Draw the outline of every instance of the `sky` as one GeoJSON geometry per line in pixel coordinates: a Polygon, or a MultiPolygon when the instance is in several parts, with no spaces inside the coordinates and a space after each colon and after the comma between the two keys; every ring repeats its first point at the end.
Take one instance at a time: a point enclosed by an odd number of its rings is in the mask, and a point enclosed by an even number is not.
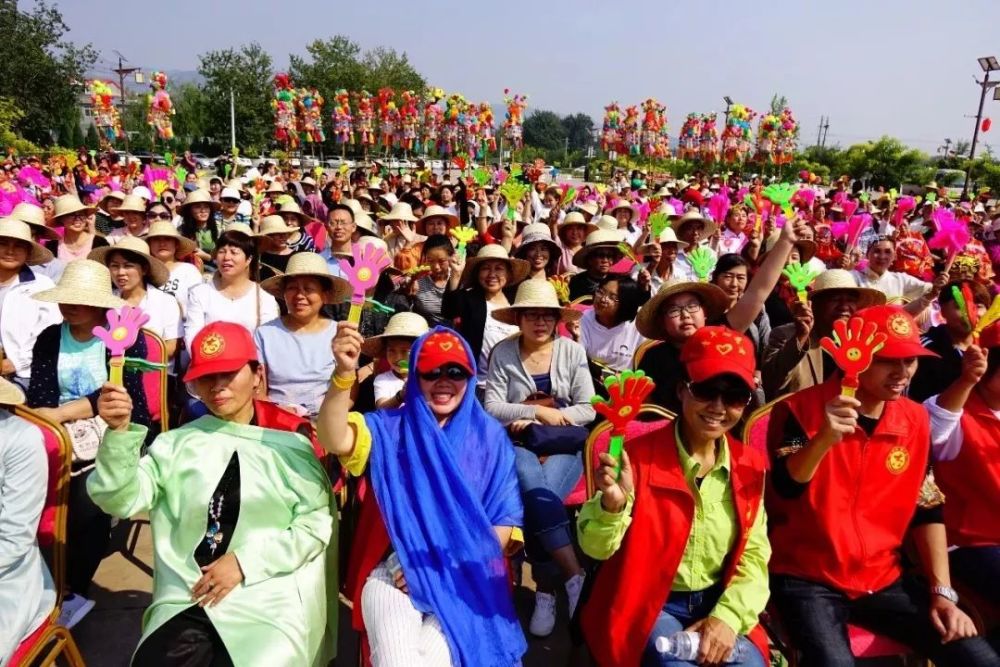
{"type": "MultiPolygon", "coordinates": [[[[935,154],[945,138],[971,141],[980,94],[978,57],[1000,54],[1000,3],[996,0],[839,0],[832,2],[773,0],[769,2],[640,0],[621,3],[580,0],[506,0],[502,2],[382,0],[375,2],[242,0],[234,2],[178,0],[133,4],[140,21],[125,19],[122,0],[54,0],[70,29],[68,40],[91,44],[102,53],[97,72],[111,68],[117,50],[145,70],[196,70],[200,53],[256,41],[270,53],[278,70],[287,67],[289,53],[303,54],[310,41],[343,33],[366,49],[384,45],[406,53],[414,67],[433,85],[478,101],[500,102],[505,88],[528,95],[528,109],[549,109],[561,114],[586,112],[600,125],[604,106],[615,100],[623,107],[654,97],[666,106],[671,135],[676,135],[687,113],[717,111],[724,111],[723,95],[754,109],[766,109],[773,94],[784,95],[801,126],[800,145],[815,144],[821,116],[829,116],[828,144],[846,146],[888,134],[926,152],[935,154]]],[[[979,139],[1000,152],[1000,122],[979,139]]],[[[988,92],[983,115],[1000,121],[1000,105],[988,92]]]]}

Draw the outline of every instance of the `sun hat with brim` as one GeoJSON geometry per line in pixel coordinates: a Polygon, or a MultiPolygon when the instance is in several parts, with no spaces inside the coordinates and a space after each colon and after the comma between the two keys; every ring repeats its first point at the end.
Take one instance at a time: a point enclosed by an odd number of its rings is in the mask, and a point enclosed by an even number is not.
{"type": "Polygon", "coordinates": [[[351,284],[345,279],[330,274],[327,262],[321,255],[313,252],[298,252],[290,256],[285,272],[267,279],[261,283],[261,288],[280,299],[283,295],[284,280],[291,277],[302,276],[311,277],[330,284],[330,296],[324,296],[324,302],[331,304],[341,303],[349,298],[353,291],[351,284]]]}
{"type": "Polygon", "coordinates": [[[348,208],[352,213],[355,216],[359,215],[365,212],[359,201],[354,198],[343,198],[340,202],[329,208],[329,212],[335,210],[338,208],[348,208]]]}
{"type": "Polygon", "coordinates": [[[298,227],[289,226],[287,222],[279,215],[270,215],[263,218],[260,223],[256,236],[261,237],[276,234],[291,234],[299,231],[298,227]]]}
{"type": "Polygon", "coordinates": [[[375,358],[383,354],[387,338],[403,338],[415,340],[429,331],[429,326],[426,320],[419,314],[410,312],[401,312],[393,315],[389,320],[384,330],[380,335],[372,336],[366,339],[361,348],[361,353],[369,357],[375,358]]]}
{"type": "Polygon", "coordinates": [[[142,236],[147,242],[154,238],[171,238],[175,240],[177,244],[177,248],[175,252],[175,258],[185,257],[193,253],[198,247],[195,241],[186,237],[182,236],[172,222],[163,220],[158,220],[150,225],[149,230],[142,236]]]}
{"type": "Polygon", "coordinates": [[[594,202],[587,202],[576,207],[581,211],[590,215],[591,217],[596,216],[599,212],[599,206],[594,202]]]}
{"type": "Polygon", "coordinates": [[[220,196],[220,200],[233,199],[239,201],[241,198],[239,190],[231,187],[226,187],[221,190],[220,196]]]}
{"type": "MultiPolygon", "coordinates": [[[[816,255],[817,245],[814,241],[804,239],[796,241],[793,245],[799,252],[800,257],[799,262],[804,264],[816,255]]],[[[771,251],[780,238],[781,230],[776,230],[768,238],[765,244],[765,253],[771,251]]]]}
{"type": "Polygon", "coordinates": [[[308,185],[316,188],[317,182],[310,176],[306,176],[299,182],[303,185],[308,185]]]}
{"type": "Polygon", "coordinates": [[[521,238],[521,243],[515,251],[513,256],[523,259],[529,245],[536,243],[542,243],[549,249],[550,255],[550,261],[554,260],[558,260],[562,253],[561,248],[552,240],[551,231],[547,225],[543,223],[533,223],[523,227],[521,238]]]}
{"type": "Polygon", "coordinates": [[[134,194],[126,195],[117,210],[118,213],[131,212],[145,214],[146,210],[146,201],[140,196],[134,194]]]}
{"type": "MultiPolygon", "coordinates": [[[[82,203],[76,195],[66,194],[55,199],[53,219],[58,219],[65,216],[78,213],[84,213],[89,214],[95,211],[94,207],[88,206],[82,203]]],[[[145,211],[145,207],[143,207],[143,212],[145,211]]]]}
{"type": "Polygon", "coordinates": [[[682,249],[688,247],[688,243],[678,239],[673,229],[669,226],[664,229],[656,240],[656,244],[673,243],[678,244],[678,247],[682,249]]]}
{"type": "MultiPolygon", "coordinates": [[[[224,227],[221,231],[222,233],[233,232],[244,235],[252,239],[256,236],[249,224],[241,222],[236,222],[234,221],[224,226],[224,227]]],[[[281,223],[284,223],[283,219],[281,223]]]]}
{"type": "Polygon", "coordinates": [[[356,231],[362,236],[369,236],[378,237],[379,233],[375,222],[368,214],[363,211],[355,214],[354,220],[356,225],[356,231]]]}
{"type": "Polygon", "coordinates": [[[265,193],[270,194],[286,194],[286,190],[283,184],[277,180],[273,180],[269,185],[265,191],[265,193]]]}
{"type": "Polygon", "coordinates": [[[359,201],[363,200],[367,201],[373,205],[375,204],[375,199],[369,194],[365,191],[362,191],[355,194],[354,200],[359,201]]]}
{"type": "Polygon", "coordinates": [[[628,210],[630,213],[629,223],[633,222],[637,216],[637,212],[630,202],[626,201],[619,201],[605,212],[617,220],[615,215],[618,210],[628,210]]]}
{"type": "Polygon", "coordinates": [[[640,309],[635,320],[637,330],[648,339],[667,340],[668,336],[663,325],[663,318],[660,312],[665,301],[675,295],[687,292],[698,296],[705,312],[705,321],[712,321],[722,316],[728,309],[730,305],[730,299],[722,289],[711,283],[679,281],[664,284],[657,293],[645,304],[640,309]]]}
{"type": "Polygon", "coordinates": [[[31,247],[26,263],[28,265],[44,264],[53,260],[53,254],[47,249],[33,240],[31,227],[23,221],[10,217],[0,219],[0,238],[6,238],[26,243],[31,247]]]}
{"type": "Polygon", "coordinates": [[[567,243],[566,239],[564,235],[567,230],[575,226],[581,226],[585,228],[587,235],[599,229],[596,224],[586,222],[582,214],[576,211],[566,214],[562,222],[557,225],[556,232],[562,242],[567,243]]]}
{"type": "Polygon", "coordinates": [[[120,202],[124,201],[125,197],[125,194],[119,190],[111,190],[104,194],[99,201],[99,204],[104,202],[108,199],[115,199],[120,202]]]}
{"type": "Polygon", "coordinates": [[[417,222],[415,226],[415,231],[421,235],[426,235],[425,231],[426,221],[434,217],[443,218],[446,220],[448,230],[452,229],[458,226],[459,222],[459,218],[447,209],[438,205],[432,205],[426,209],[423,215],[417,222]]]}
{"type": "Polygon", "coordinates": [[[21,202],[14,207],[8,217],[18,220],[28,225],[33,233],[47,240],[60,240],[58,233],[54,230],[47,226],[43,209],[36,205],[25,202],[21,202]]]}
{"type": "Polygon", "coordinates": [[[583,313],[579,310],[569,307],[564,307],[560,305],[554,286],[547,280],[536,279],[524,280],[519,286],[514,301],[511,306],[494,310],[491,315],[496,320],[509,325],[518,325],[517,319],[518,313],[527,310],[545,309],[557,311],[560,322],[575,322],[582,318],[583,313]]]}
{"type": "Polygon", "coordinates": [[[281,216],[288,214],[296,215],[302,224],[309,222],[309,216],[305,214],[294,200],[290,200],[280,205],[278,209],[277,214],[281,216]]]}
{"type": "Polygon", "coordinates": [[[480,265],[486,261],[499,260],[508,264],[511,274],[511,278],[508,285],[519,283],[528,276],[530,269],[528,262],[517,258],[511,258],[501,244],[489,244],[482,247],[477,255],[468,259],[460,280],[461,286],[467,287],[477,274],[480,265]]]}
{"type": "Polygon", "coordinates": [[[920,329],[913,317],[900,306],[888,305],[879,305],[857,310],[854,316],[868,323],[874,323],[876,327],[875,335],[884,334],[886,340],[883,346],[875,353],[876,357],[895,359],[906,359],[916,357],[939,357],[939,355],[922,345],[920,329]]]}
{"type": "Polygon", "coordinates": [[[109,256],[116,252],[122,251],[140,256],[149,265],[149,273],[148,278],[150,283],[157,287],[162,286],[169,278],[170,271],[163,262],[151,255],[147,242],[140,238],[133,236],[125,236],[114,245],[97,248],[89,252],[88,259],[99,262],[107,266],[109,256]]]}
{"type": "Polygon", "coordinates": [[[819,275],[812,284],[812,288],[808,295],[809,300],[813,300],[819,297],[826,296],[836,291],[851,291],[858,295],[859,300],[857,306],[858,310],[873,306],[886,304],[886,296],[884,292],[875,289],[859,287],[850,271],[842,269],[829,269],[819,275]]]}
{"type": "Polygon", "coordinates": [[[111,276],[107,267],[102,263],[88,259],[80,259],[69,262],[55,287],[33,294],[33,298],[40,301],[51,303],[86,306],[109,309],[116,309],[122,307],[126,302],[113,294],[111,276]]]}
{"type": "Polygon", "coordinates": [[[620,232],[602,229],[598,229],[587,236],[584,247],[575,253],[573,260],[574,265],[581,268],[586,269],[589,257],[595,250],[609,248],[617,251],[620,255],[622,254],[618,246],[623,240],[620,232]]]}
{"type": "Polygon", "coordinates": [[[7,405],[20,405],[24,403],[26,399],[25,395],[21,388],[13,382],[0,378],[0,404],[7,405]]]}
{"type": "Polygon", "coordinates": [[[599,217],[594,224],[599,230],[612,231],[620,233],[618,220],[610,215],[605,214],[599,217]]]}
{"type": "Polygon", "coordinates": [[[670,221],[670,225],[678,232],[685,224],[693,222],[699,222],[703,223],[704,227],[702,235],[703,238],[708,238],[715,234],[718,228],[717,223],[705,217],[696,210],[690,210],[681,216],[670,221]]]}
{"type": "Polygon", "coordinates": [[[396,221],[417,222],[418,218],[412,213],[412,209],[410,205],[404,202],[398,202],[392,206],[390,211],[381,216],[381,220],[386,221],[396,221]]]}
{"type": "Polygon", "coordinates": [[[210,206],[213,211],[217,211],[220,207],[219,202],[214,201],[210,193],[204,189],[198,189],[188,194],[181,206],[182,211],[190,206],[197,204],[206,204],[210,206]]]}

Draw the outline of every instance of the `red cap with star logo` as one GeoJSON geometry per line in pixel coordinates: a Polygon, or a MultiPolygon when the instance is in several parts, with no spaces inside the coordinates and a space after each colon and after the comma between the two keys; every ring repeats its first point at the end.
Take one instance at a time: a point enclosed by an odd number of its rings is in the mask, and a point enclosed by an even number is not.
{"type": "Polygon", "coordinates": [[[686,371],[692,382],[699,383],[721,375],[729,374],[737,376],[751,388],[757,386],[754,375],[756,368],[755,355],[752,343],[746,336],[726,327],[720,326],[706,326],[696,331],[684,344],[681,350],[680,361],[685,364],[686,371]]]}
{"type": "Polygon", "coordinates": [[[874,354],[878,358],[901,359],[924,356],[940,356],[921,345],[920,330],[913,317],[900,306],[890,305],[874,306],[857,311],[854,316],[875,324],[877,328],[875,332],[886,334],[885,345],[874,354]]]}
{"type": "Polygon", "coordinates": [[[249,331],[240,324],[219,321],[208,324],[197,333],[192,342],[191,363],[184,377],[184,382],[191,382],[205,375],[236,372],[249,362],[258,361],[257,350],[249,331]]]}
{"type": "Polygon", "coordinates": [[[426,373],[446,365],[453,364],[462,367],[472,376],[476,373],[467,353],[465,345],[458,335],[448,330],[436,330],[428,335],[421,348],[416,364],[418,373],[426,373]]]}

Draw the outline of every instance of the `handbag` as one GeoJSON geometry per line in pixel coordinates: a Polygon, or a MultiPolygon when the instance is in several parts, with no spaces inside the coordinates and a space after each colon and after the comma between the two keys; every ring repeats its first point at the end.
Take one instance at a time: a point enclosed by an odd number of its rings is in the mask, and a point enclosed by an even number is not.
{"type": "Polygon", "coordinates": [[[520,445],[540,458],[558,454],[576,454],[582,451],[589,432],[585,427],[572,425],[564,425],[560,426],[539,424],[531,424],[519,435],[520,445]]]}
{"type": "Polygon", "coordinates": [[[77,466],[94,461],[101,441],[108,427],[105,421],[99,416],[80,419],[67,422],[63,424],[70,438],[73,452],[73,463],[77,466]]]}

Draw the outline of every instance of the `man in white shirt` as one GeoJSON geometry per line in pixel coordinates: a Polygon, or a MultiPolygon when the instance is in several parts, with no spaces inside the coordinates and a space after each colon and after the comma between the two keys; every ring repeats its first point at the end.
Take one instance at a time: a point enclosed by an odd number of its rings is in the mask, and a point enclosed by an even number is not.
{"type": "Polygon", "coordinates": [[[948,280],[948,275],[943,273],[936,276],[933,283],[928,283],[905,273],[890,271],[889,268],[895,260],[895,249],[893,241],[887,238],[880,238],[869,246],[867,256],[868,264],[864,270],[853,269],[852,275],[859,287],[875,289],[884,292],[889,303],[907,301],[903,308],[912,315],[916,317],[930,306],[948,280]]]}

